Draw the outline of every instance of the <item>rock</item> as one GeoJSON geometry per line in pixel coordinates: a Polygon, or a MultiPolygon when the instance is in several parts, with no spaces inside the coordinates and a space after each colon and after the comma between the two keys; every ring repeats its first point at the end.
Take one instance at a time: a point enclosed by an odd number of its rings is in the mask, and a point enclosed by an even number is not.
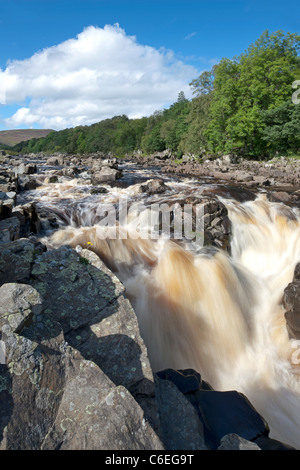
{"type": "Polygon", "coordinates": [[[39,185],[38,181],[34,178],[36,177],[31,177],[27,175],[18,175],[18,180],[17,178],[18,186],[18,190],[23,191],[27,190],[31,190],[36,189],[39,185]]]}
{"type": "Polygon", "coordinates": [[[11,217],[0,221],[0,243],[4,243],[19,239],[20,237],[20,223],[18,218],[16,217],[11,217]]]}
{"type": "Polygon", "coordinates": [[[160,379],[157,373],[156,384],[156,397],[158,404],[162,428],[163,442],[168,450],[210,450],[205,443],[204,436],[203,425],[199,419],[195,409],[188,400],[171,381],[160,379]]]}
{"type": "Polygon", "coordinates": [[[34,202],[30,202],[21,206],[17,206],[13,208],[12,214],[18,218],[20,222],[20,237],[28,237],[30,233],[36,233],[40,232],[41,228],[41,222],[39,218],[38,214],[36,210],[36,206],[34,202]]]}
{"type": "Polygon", "coordinates": [[[103,183],[109,183],[115,181],[120,178],[121,178],[122,174],[122,172],[113,168],[105,167],[104,167],[99,171],[95,172],[92,176],[91,181],[93,185],[97,185],[103,183]]]}
{"type": "Polygon", "coordinates": [[[90,193],[93,194],[104,194],[109,192],[107,188],[103,187],[95,187],[91,189],[90,193]]]}
{"type": "Polygon", "coordinates": [[[58,176],[56,175],[52,175],[47,177],[46,177],[44,181],[45,184],[50,184],[59,182],[58,181],[58,176]]]}
{"type": "Polygon", "coordinates": [[[300,263],[297,263],[296,268],[295,266],[293,281],[286,287],[284,291],[283,304],[286,310],[285,315],[286,322],[287,324],[287,328],[290,338],[300,340],[300,263]]]}
{"type": "Polygon", "coordinates": [[[268,192],[267,195],[269,201],[274,202],[280,202],[287,203],[291,201],[291,197],[290,194],[285,191],[274,191],[272,192],[268,192]]]}
{"type": "Polygon", "coordinates": [[[147,193],[149,195],[160,194],[170,189],[164,182],[164,181],[159,179],[155,179],[153,180],[149,180],[146,184],[142,184],[139,189],[139,192],[143,193],[147,193]]]}
{"type": "Polygon", "coordinates": [[[12,191],[7,191],[9,192],[0,192],[0,218],[7,218],[12,216],[12,211],[16,203],[16,192],[12,191]]]}
{"type": "Polygon", "coordinates": [[[64,156],[62,155],[57,155],[59,156],[54,156],[50,157],[47,159],[46,164],[48,166],[60,166],[64,164],[64,156]]]}
{"type": "Polygon", "coordinates": [[[74,166],[70,167],[67,167],[63,168],[62,173],[65,176],[69,177],[73,177],[77,176],[79,172],[80,172],[78,168],[74,166]]]}
{"type": "Polygon", "coordinates": [[[26,284],[6,283],[0,287],[0,296],[1,300],[0,309],[0,328],[3,329],[4,325],[8,324],[12,331],[15,333],[21,332],[25,325],[30,322],[34,314],[40,314],[42,301],[41,297],[38,293],[32,286],[26,284]]]}
{"type": "Polygon", "coordinates": [[[12,305],[7,315],[2,316],[1,329],[6,348],[9,373],[6,377],[5,402],[1,410],[1,423],[6,422],[1,449],[112,449],[119,450],[164,449],[154,427],[158,430],[158,411],[152,403],[155,390],[152,374],[145,347],[138,331],[137,320],[130,304],[124,296],[124,287],[92,252],[83,249],[80,256],[73,250],[67,247],[62,249],[44,253],[34,257],[29,280],[32,286],[25,287],[19,284],[3,285],[3,290],[7,293],[2,308],[6,311],[6,305],[12,305]],[[139,405],[139,400],[143,403],[144,409],[139,405]],[[147,395],[149,403],[146,408],[147,395]]]}
{"type": "MultiPolygon", "coordinates": [[[[195,433],[202,442],[203,448],[225,450],[233,450],[234,447],[239,450],[257,450],[261,449],[286,450],[293,450],[290,446],[269,438],[269,429],[267,423],[263,418],[253,407],[244,395],[234,391],[220,392],[213,390],[209,383],[203,381],[199,373],[191,369],[183,370],[178,370],[166,369],[155,374],[161,381],[172,382],[196,410],[202,427],[199,434],[195,433]]],[[[169,410],[170,417],[173,411],[169,410]]]]}
{"type": "Polygon", "coordinates": [[[245,451],[254,450],[261,450],[261,448],[256,444],[239,436],[239,435],[232,433],[234,434],[228,434],[222,437],[221,442],[220,440],[220,445],[217,450],[247,450],[245,451]]]}
{"type": "Polygon", "coordinates": [[[22,163],[14,169],[16,175],[21,175],[25,174],[27,175],[36,173],[37,169],[36,165],[33,163],[26,164],[22,163]]]}
{"type": "Polygon", "coordinates": [[[222,392],[216,391],[198,391],[189,396],[191,402],[195,407],[204,426],[204,431],[205,441],[211,449],[217,449],[220,445],[221,438],[225,435],[234,433],[248,440],[253,440],[260,435],[268,435],[269,429],[266,422],[256,411],[249,402],[246,397],[236,391],[226,391],[222,392]]]}
{"type": "Polygon", "coordinates": [[[33,261],[35,254],[35,244],[27,239],[18,239],[18,240],[0,244],[0,284],[16,282],[25,283],[29,282],[31,271],[31,264],[33,261]]]}

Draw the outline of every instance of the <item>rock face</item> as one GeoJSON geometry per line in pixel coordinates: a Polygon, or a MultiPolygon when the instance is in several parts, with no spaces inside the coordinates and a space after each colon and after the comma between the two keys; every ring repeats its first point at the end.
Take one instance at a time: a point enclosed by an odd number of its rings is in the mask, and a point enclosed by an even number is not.
{"type": "Polygon", "coordinates": [[[26,450],[82,449],[115,450],[204,450],[236,447],[241,448],[262,449],[268,446],[276,449],[289,447],[268,438],[268,425],[245,398],[237,392],[217,392],[201,379],[200,374],[192,370],[178,371],[168,370],[153,374],[149,361],[147,349],[140,335],[137,319],[122,284],[93,252],[82,248],[74,250],[67,246],[56,250],[46,250],[44,246],[26,238],[0,244],[0,320],[1,344],[5,346],[5,363],[0,366],[0,448],[26,450]],[[19,269],[7,269],[16,265],[19,269]]]}

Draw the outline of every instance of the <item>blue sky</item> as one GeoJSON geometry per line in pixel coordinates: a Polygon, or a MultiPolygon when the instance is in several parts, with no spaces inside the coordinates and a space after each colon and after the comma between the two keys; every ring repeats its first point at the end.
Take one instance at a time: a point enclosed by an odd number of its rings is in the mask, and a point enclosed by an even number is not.
{"type": "Polygon", "coordinates": [[[65,128],[80,124],[90,124],[115,114],[126,114],[130,117],[140,117],[166,107],[176,100],[178,94],[182,89],[189,96],[189,82],[223,57],[232,57],[241,53],[267,29],[271,31],[299,32],[299,7],[297,1],[215,0],[151,0],[0,0],[0,102],[0,129],[35,127],[65,128]]]}

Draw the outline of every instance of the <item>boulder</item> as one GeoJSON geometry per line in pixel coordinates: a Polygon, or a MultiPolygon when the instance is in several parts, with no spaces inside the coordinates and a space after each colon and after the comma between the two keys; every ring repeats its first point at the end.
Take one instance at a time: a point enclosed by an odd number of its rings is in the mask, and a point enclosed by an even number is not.
{"type": "Polygon", "coordinates": [[[98,185],[102,183],[108,183],[113,182],[122,177],[122,172],[116,169],[108,167],[104,167],[99,171],[95,171],[92,175],[91,181],[93,185],[98,185]]]}
{"type": "Polygon", "coordinates": [[[261,448],[256,444],[255,443],[243,438],[236,434],[232,433],[226,435],[221,438],[220,445],[217,450],[247,450],[245,451],[254,450],[261,450],[261,448]]]}
{"type": "Polygon", "coordinates": [[[32,190],[36,189],[39,185],[39,183],[36,179],[35,177],[32,177],[25,174],[24,175],[20,174],[22,175],[18,175],[17,182],[19,191],[32,190]]]}
{"type": "Polygon", "coordinates": [[[164,182],[163,180],[159,179],[152,179],[154,180],[150,180],[144,184],[140,185],[139,190],[139,192],[148,194],[149,195],[160,194],[170,189],[164,182]]]}
{"type": "Polygon", "coordinates": [[[37,170],[36,164],[32,163],[24,164],[26,163],[22,163],[13,169],[16,175],[20,175],[27,174],[25,175],[37,173],[36,172],[37,170]]]}
{"type": "Polygon", "coordinates": [[[54,155],[56,156],[49,157],[46,162],[46,165],[49,166],[62,166],[64,163],[64,156],[62,155],[54,155]]]}

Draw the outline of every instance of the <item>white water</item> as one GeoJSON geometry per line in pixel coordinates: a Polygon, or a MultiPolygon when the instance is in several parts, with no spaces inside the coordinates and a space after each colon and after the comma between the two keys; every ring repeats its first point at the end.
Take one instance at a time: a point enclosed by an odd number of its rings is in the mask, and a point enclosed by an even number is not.
{"type": "MultiPolygon", "coordinates": [[[[123,239],[110,239],[108,232],[105,237],[98,237],[102,227],[72,227],[56,232],[50,240],[55,247],[65,243],[87,247],[95,251],[122,280],[139,319],[142,335],[148,348],[150,360],[155,371],[170,367],[178,369],[194,368],[217,390],[237,390],[244,393],[269,424],[271,437],[300,449],[300,393],[299,370],[291,361],[293,345],[287,334],[282,298],[284,289],[292,279],[295,266],[300,259],[300,217],[298,211],[281,204],[268,202],[262,196],[254,201],[242,203],[226,199],[222,201],[227,207],[232,224],[231,256],[220,250],[203,250],[197,253],[192,251],[190,245],[179,244],[170,240],[130,239],[130,225],[118,229],[123,235],[123,239]]],[[[108,196],[112,200],[124,190],[115,190],[108,196]]],[[[91,220],[85,210],[85,220],[91,220]]],[[[62,197],[59,190],[56,197],[62,197]]]]}

